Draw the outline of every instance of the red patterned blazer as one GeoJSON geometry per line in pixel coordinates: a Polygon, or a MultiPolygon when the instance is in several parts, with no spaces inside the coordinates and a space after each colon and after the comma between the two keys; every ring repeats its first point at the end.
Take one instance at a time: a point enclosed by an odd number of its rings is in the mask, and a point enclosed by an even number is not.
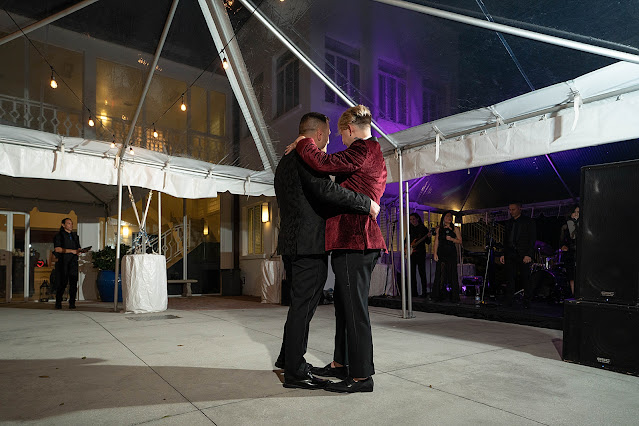
{"type": "MultiPolygon", "coordinates": [[[[332,154],[327,154],[318,149],[313,139],[307,138],[298,142],[296,149],[298,153],[305,162],[315,170],[336,176],[336,182],[340,183],[342,187],[364,194],[379,204],[386,185],[387,173],[385,161],[379,144],[376,138],[372,137],[366,140],[356,140],[346,150],[332,154]]],[[[378,223],[368,215],[348,214],[342,214],[327,219],[325,237],[327,251],[342,249],[358,250],[375,249],[386,250],[386,246],[378,223]]]]}

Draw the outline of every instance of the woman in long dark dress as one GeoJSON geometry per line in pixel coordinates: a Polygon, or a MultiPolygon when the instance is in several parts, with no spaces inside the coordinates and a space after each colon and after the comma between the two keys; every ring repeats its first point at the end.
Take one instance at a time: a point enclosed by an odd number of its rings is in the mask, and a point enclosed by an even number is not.
{"type": "Polygon", "coordinates": [[[447,296],[451,302],[459,302],[460,298],[459,293],[459,287],[457,267],[457,249],[456,244],[462,244],[461,231],[453,225],[453,215],[452,211],[448,211],[443,214],[435,235],[433,248],[436,267],[435,281],[433,285],[433,298],[437,301],[443,301],[447,285],[451,285],[451,293],[447,296]]]}

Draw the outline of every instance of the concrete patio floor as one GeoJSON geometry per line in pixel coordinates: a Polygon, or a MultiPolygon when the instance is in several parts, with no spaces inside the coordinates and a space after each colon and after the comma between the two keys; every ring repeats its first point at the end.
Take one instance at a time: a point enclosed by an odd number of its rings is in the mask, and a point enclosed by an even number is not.
{"type": "MultiPolygon", "coordinates": [[[[347,424],[386,425],[390,424],[587,425],[636,425],[639,418],[639,378],[561,361],[562,331],[428,313],[416,312],[416,318],[404,321],[398,311],[371,307],[376,372],[374,393],[347,395],[318,391],[284,389],[273,363],[279,351],[287,307],[258,304],[254,301],[194,297],[170,303],[170,309],[162,313],[134,315],[111,312],[109,304],[79,303],[77,311],[53,310],[53,304],[32,303],[7,305],[0,308],[0,421],[4,424],[18,423],[80,425],[115,424],[199,425],[274,424],[347,424]]],[[[315,365],[323,365],[332,359],[334,324],[333,305],[319,307],[311,326],[307,360],[315,365]]]]}

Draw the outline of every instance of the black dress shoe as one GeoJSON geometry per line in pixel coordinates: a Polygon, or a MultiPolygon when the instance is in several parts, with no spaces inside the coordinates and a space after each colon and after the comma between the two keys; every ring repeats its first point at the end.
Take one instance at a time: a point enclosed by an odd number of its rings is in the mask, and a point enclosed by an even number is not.
{"type": "Polygon", "coordinates": [[[62,309],[62,308],[61,304],[55,304],[55,309],[62,309]]]}
{"type": "Polygon", "coordinates": [[[312,373],[308,372],[302,377],[293,377],[285,375],[283,386],[286,388],[317,389],[323,389],[331,382],[328,380],[316,377],[312,373]]]}
{"type": "Polygon", "coordinates": [[[276,368],[280,369],[284,369],[285,368],[285,364],[282,360],[281,362],[278,358],[278,360],[276,360],[275,364],[274,364],[276,368]]]}
{"type": "Polygon", "coordinates": [[[327,391],[342,393],[372,392],[374,383],[372,377],[360,381],[356,381],[349,377],[343,381],[334,383],[330,383],[326,388],[327,391]]]}
{"type": "Polygon", "coordinates": [[[326,377],[334,377],[343,380],[347,378],[348,374],[347,367],[343,366],[341,367],[337,367],[333,368],[330,363],[324,367],[311,367],[310,371],[313,375],[317,376],[326,377]]]}
{"type": "Polygon", "coordinates": [[[69,304],[69,309],[76,309],[76,305],[74,304],[69,304]]]}

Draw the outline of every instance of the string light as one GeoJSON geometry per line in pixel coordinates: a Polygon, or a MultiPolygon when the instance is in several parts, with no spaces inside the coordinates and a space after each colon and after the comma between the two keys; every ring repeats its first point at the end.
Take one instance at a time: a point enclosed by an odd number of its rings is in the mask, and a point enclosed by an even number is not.
{"type": "Polygon", "coordinates": [[[185,103],[184,100],[184,95],[182,95],[182,102],[180,108],[182,111],[186,111],[187,108],[185,103]]]}
{"type": "Polygon", "coordinates": [[[224,70],[228,69],[229,65],[228,61],[227,60],[225,56],[223,59],[222,65],[224,70]]]}
{"type": "Polygon", "coordinates": [[[130,155],[134,155],[135,154],[134,151],[132,144],[129,149],[129,151],[130,155]]]}
{"type": "Polygon", "coordinates": [[[51,68],[51,79],[50,84],[51,88],[56,89],[58,86],[57,82],[54,75],[53,68],[51,68]]]}
{"type": "Polygon", "coordinates": [[[110,145],[111,148],[115,148],[116,146],[115,139],[115,135],[113,135],[113,137],[112,141],[110,145]]]}
{"type": "Polygon", "coordinates": [[[158,138],[158,132],[156,131],[155,124],[153,124],[153,136],[154,138],[158,138]]]}
{"type": "Polygon", "coordinates": [[[89,117],[88,124],[90,127],[94,127],[95,125],[95,123],[91,116],[91,114],[89,117]]]}

